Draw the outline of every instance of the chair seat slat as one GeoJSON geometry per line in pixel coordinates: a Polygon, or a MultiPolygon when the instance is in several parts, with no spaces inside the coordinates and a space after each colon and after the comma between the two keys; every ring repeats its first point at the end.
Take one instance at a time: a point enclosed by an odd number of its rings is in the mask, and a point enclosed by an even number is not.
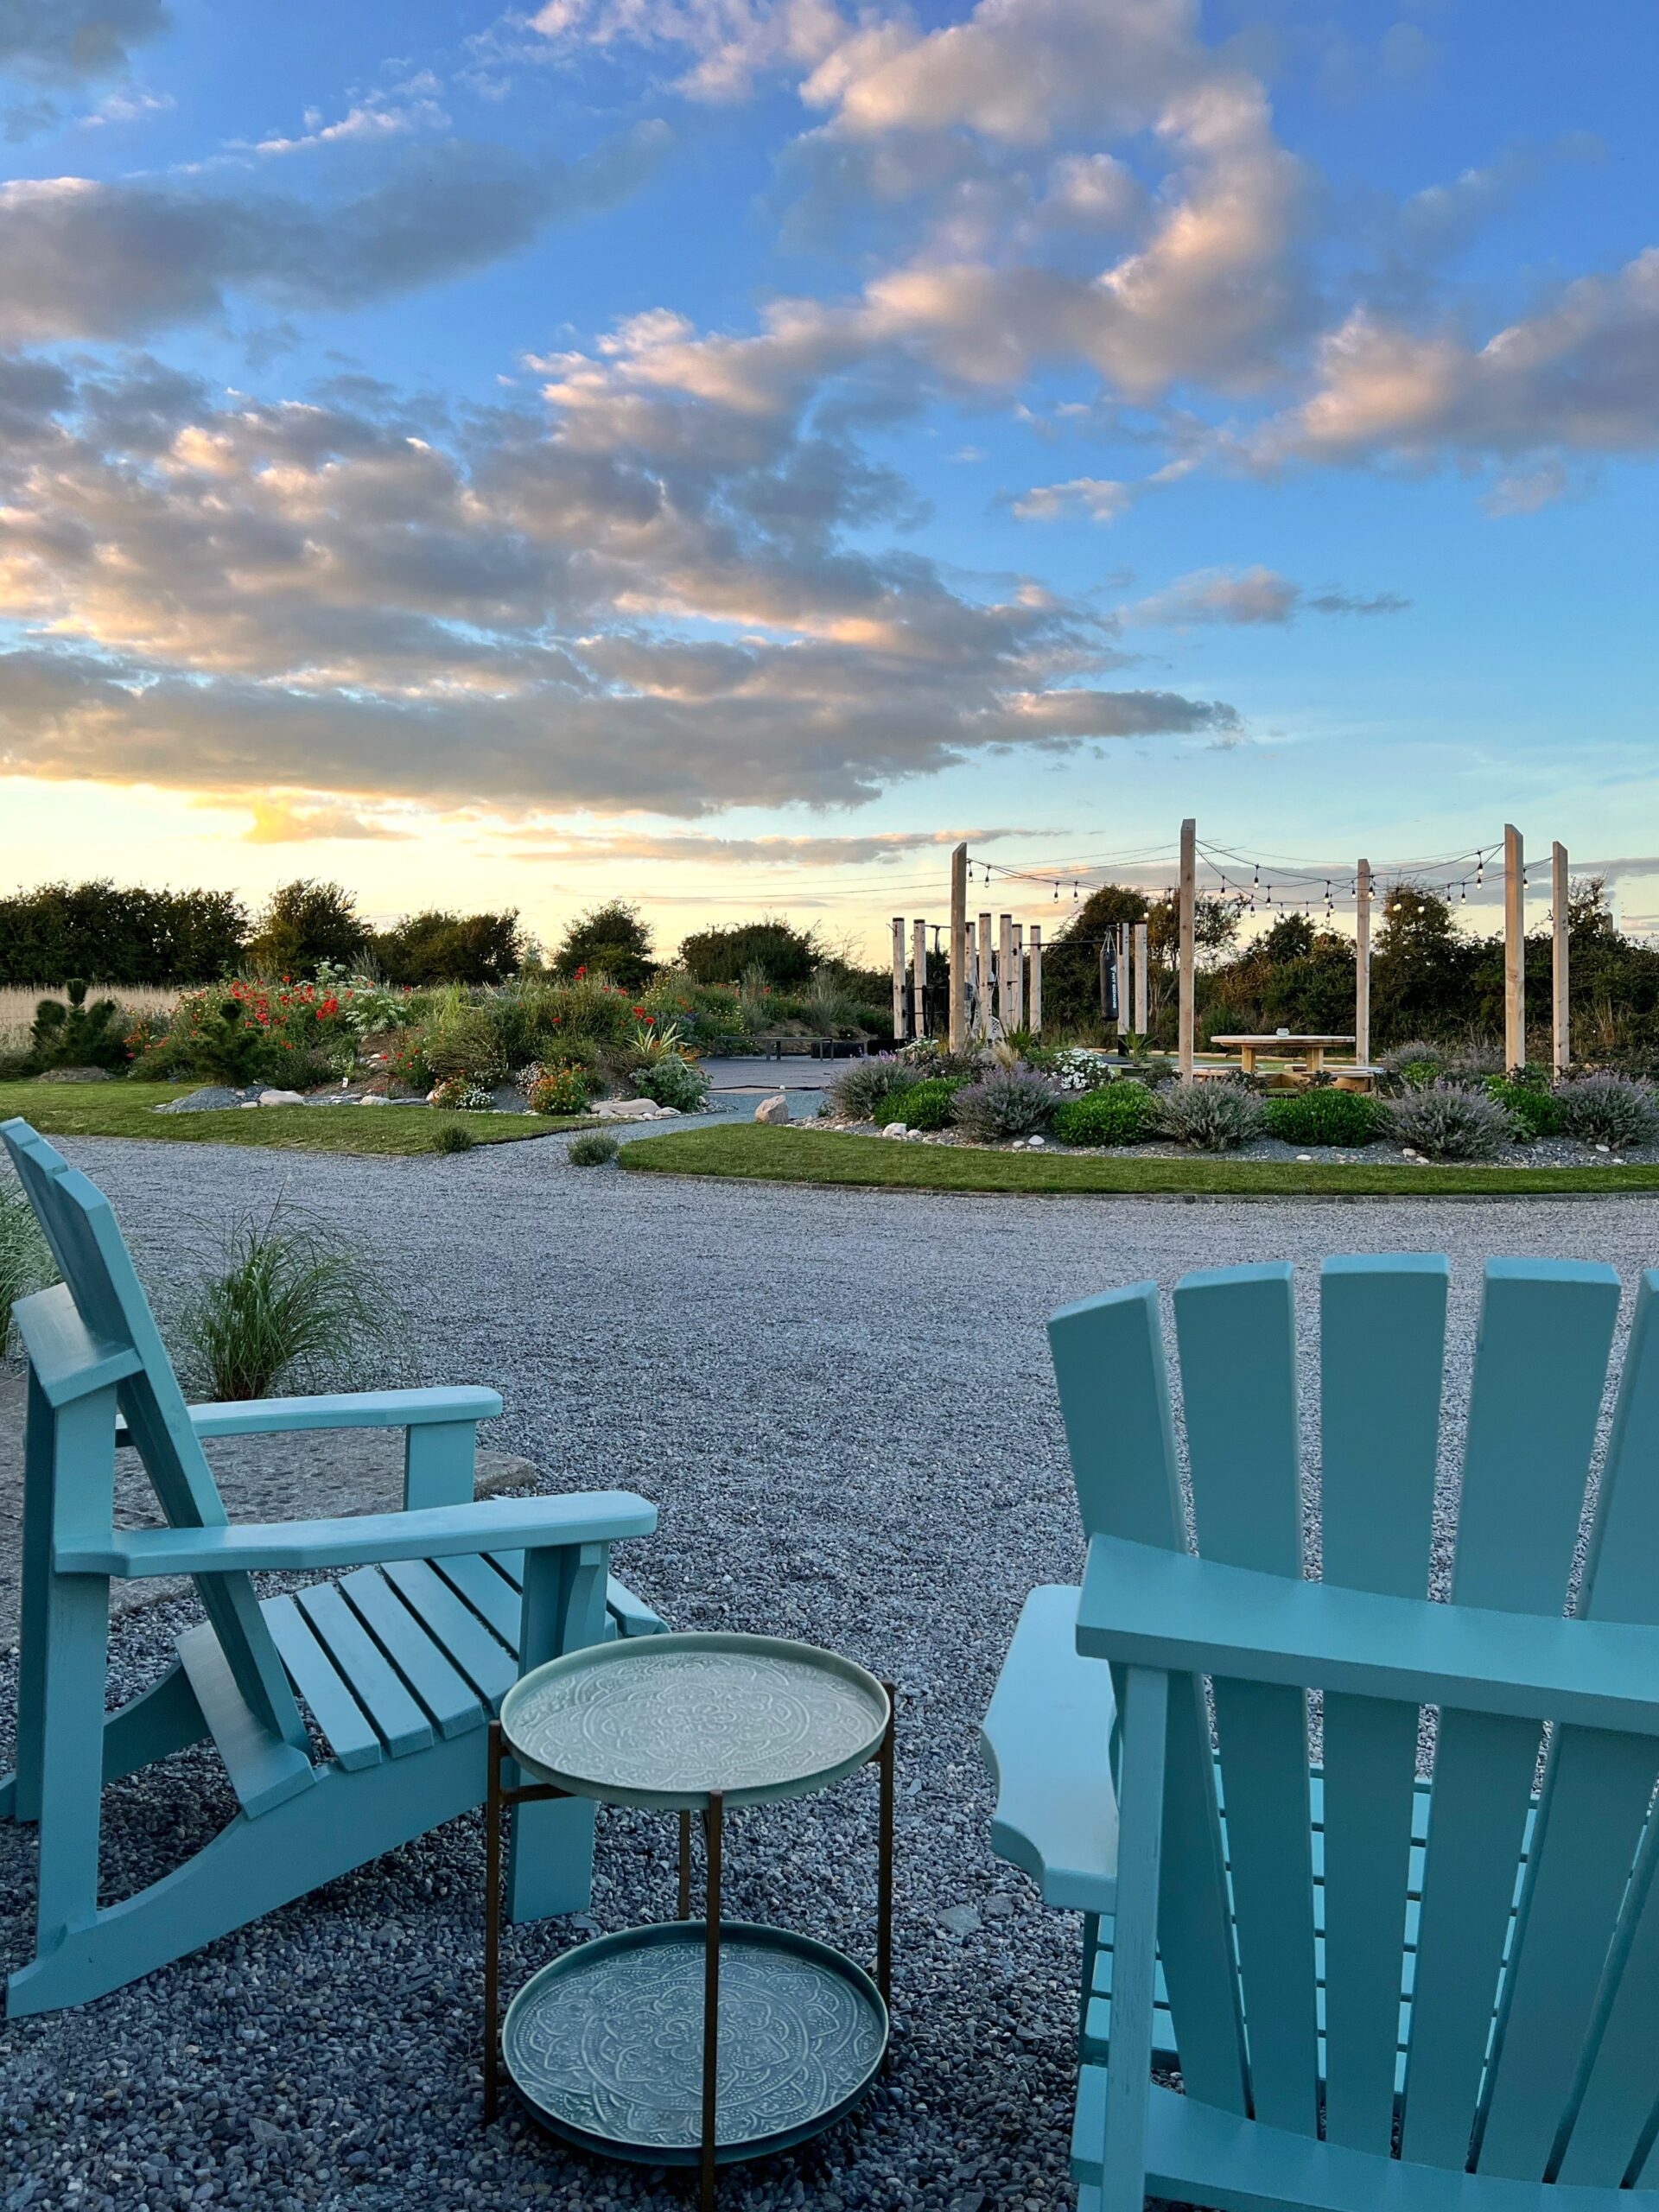
{"type": "Polygon", "coordinates": [[[378,1763],[385,1755],[381,1740],[325,1649],[317,1640],[291,1596],[284,1594],[265,1601],[264,1613],[294,1687],[309,1707],[330,1748],[342,1767],[353,1770],[378,1763]]]}
{"type": "Polygon", "coordinates": [[[310,1624],[356,1696],[369,1713],[394,1758],[428,1746],[435,1741],[433,1726],[334,1584],[323,1584],[300,1592],[297,1599],[310,1624]]]}
{"type": "Polygon", "coordinates": [[[364,1568],[345,1577],[338,1586],[446,1738],[483,1725],[486,1716],[474,1688],[461,1675],[378,1568],[364,1568]]]}
{"type": "Polygon", "coordinates": [[[519,1592],[482,1555],[464,1554],[429,1562],[438,1573],[517,1656],[520,1635],[521,1602],[519,1592]]]}
{"type": "Polygon", "coordinates": [[[401,1561],[389,1564],[384,1572],[405,1602],[480,1695],[496,1707],[517,1675],[515,1656],[426,1561],[401,1561]]]}

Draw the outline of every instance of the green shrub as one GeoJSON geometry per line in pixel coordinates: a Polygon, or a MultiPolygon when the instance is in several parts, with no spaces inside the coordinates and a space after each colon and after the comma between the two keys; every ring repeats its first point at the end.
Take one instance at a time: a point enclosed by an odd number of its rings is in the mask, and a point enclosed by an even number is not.
{"type": "Polygon", "coordinates": [[[952,1102],[952,1117],[957,1126],[975,1141],[990,1142],[1046,1132],[1052,1125],[1059,1096],[1047,1083],[1032,1074],[998,1068],[957,1090],[952,1102]]]}
{"type": "Polygon", "coordinates": [[[1055,1115],[1054,1134],[1065,1143],[1078,1146],[1120,1146],[1143,1143],[1157,1133],[1156,1100],[1148,1087],[1131,1078],[1122,1078],[1065,1100],[1055,1115]]]}
{"type": "Polygon", "coordinates": [[[620,1152],[620,1142],[616,1136],[607,1132],[594,1130],[577,1136],[568,1147],[567,1159],[571,1165],[584,1166],[603,1166],[615,1160],[620,1152]]]}
{"type": "Polygon", "coordinates": [[[875,1118],[877,1109],[898,1094],[912,1088],[921,1079],[908,1065],[891,1055],[882,1054],[853,1061],[829,1084],[827,1101],[837,1118],[862,1121],[875,1118]]]}
{"type": "Polygon", "coordinates": [[[423,1045],[423,1058],[437,1077],[467,1077],[492,1085],[505,1077],[510,1058],[497,1027],[483,1007],[464,1004],[447,1005],[425,1033],[423,1045]]]}
{"type": "Polygon", "coordinates": [[[1615,1073],[1593,1073],[1564,1079],[1555,1090],[1567,1134],[1583,1142],[1617,1149],[1649,1145],[1659,1139],[1659,1106],[1649,1086],[1615,1073]]]}
{"type": "Polygon", "coordinates": [[[475,1147],[477,1141],[471,1128],[462,1122],[448,1121],[442,1123],[435,1132],[432,1148],[439,1154],[451,1154],[467,1152],[475,1147]]]}
{"type": "Polygon", "coordinates": [[[586,1070],[569,1063],[556,1062],[542,1066],[531,1083],[528,1096],[532,1112],[546,1116],[568,1116],[583,1113],[590,1101],[590,1085],[586,1070]]]}
{"type": "Polygon", "coordinates": [[[16,1301],[56,1280],[56,1268],[32,1208],[18,1184],[9,1175],[0,1185],[0,1357],[10,1350],[12,1333],[12,1307],[16,1301]]]}
{"type": "Polygon", "coordinates": [[[1421,1039],[1405,1042],[1385,1054],[1380,1065],[1398,1087],[1415,1090],[1433,1083],[1445,1075],[1448,1056],[1445,1048],[1421,1039]]]}
{"type": "Polygon", "coordinates": [[[389,1337],[392,1321],[378,1275],[363,1256],[314,1226],[282,1226],[274,1211],[263,1224],[245,1220],[231,1230],[224,1269],[201,1287],[181,1316],[180,1332],[190,1363],[212,1398],[221,1401],[260,1399],[283,1384],[302,1389],[322,1386],[343,1367],[355,1368],[389,1337]]]}
{"type": "Polygon", "coordinates": [[[1155,1101],[1157,1133],[1196,1149],[1217,1153],[1237,1148],[1259,1134],[1262,1124],[1262,1102],[1240,1083],[1224,1079],[1179,1082],[1159,1093],[1155,1101]]]}
{"type": "Polygon", "coordinates": [[[107,998],[87,1004],[88,984],[76,978],[66,985],[67,1005],[49,997],[39,1001],[31,1030],[30,1072],[61,1067],[96,1066],[112,1071],[125,1068],[129,1058],[124,1021],[114,1000],[107,998]]]}
{"type": "Polygon", "coordinates": [[[1495,1076],[1485,1080],[1484,1090],[1509,1112],[1521,1136],[1529,1141],[1560,1135],[1566,1128],[1566,1109],[1549,1087],[1548,1077],[1541,1071],[1522,1071],[1513,1077],[1495,1076]]]}
{"type": "Polygon", "coordinates": [[[964,1086],[963,1077],[931,1077],[889,1091],[878,1104],[871,1118],[885,1124],[902,1121],[907,1127],[924,1131],[939,1131],[951,1125],[955,1097],[964,1086]]]}
{"type": "Polygon", "coordinates": [[[1313,1087],[1297,1093],[1268,1098],[1264,1107],[1268,1133],[1287,1142],[1298,1145],[1358,1147],[1375,1141],[1386,1126],[1386,1114],[1379,1103],[1366,1095],[1326,1087],[1313,1087]]]}
{"type": "Polygon", "coordinates": [[[702,1109],[710,1084],[706,1071],[677,1053],[671,1052],[634,1069],[631,1079],[638,1094],[650,1098],[659,1106],[673,1107],[683,1113],[695,1113],[702,1109]]]}
{"type": "Polygon", "coordinates": [[[1437,1079],[1408,1092],[1389,1106],[1390,1127],[1397,1141],[1435,1160],[1478,1160],[1493,1159],[1516,1137],[1516,1123],[1504,1105],[1484,1091],[1437,1079]]]}

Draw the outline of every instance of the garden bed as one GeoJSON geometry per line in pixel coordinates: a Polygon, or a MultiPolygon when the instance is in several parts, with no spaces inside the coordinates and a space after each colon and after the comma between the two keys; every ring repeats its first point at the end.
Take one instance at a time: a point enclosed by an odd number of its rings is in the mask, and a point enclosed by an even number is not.
{"type": "Polygon", "coordinates": [[[0,1121],[21,1116],[44,1135],[141,1138],[280,1148],[308,1152],[387,1155],[430,1154],[439,1149],[441,1131],[461,1124],[480,1145],[517,1141],[594,1125],[589,1116],[549,1117],[480,1111],[438,1112],[349,1107],[325,1109],[304,1105],[162,1114],[154,1109],[187,1096],[195,1085],[124,1082],[89,1084],[28,1081],[0,1084],[0,1121]]]}
{"type": "Polygon", "coordinates": [[[1659,1163],[1529,1166],[1407,1164],[1395,1148],[1379,1146],[1327,1160],[1302,1157],[1270,1141],[1225,1156],[1201,1155],[1151,1145],[1128,1149],[1072,1151],[1052,1143],[1037,1151],[923,1140],[906,1141],[812,1125],[775,1127],[752,1123],[645,1138],[627,1147],[620,1163],[629,1170],[790,1182],[1035,1194],[1392,1197],[1659,1194],[1659,1163]]]}

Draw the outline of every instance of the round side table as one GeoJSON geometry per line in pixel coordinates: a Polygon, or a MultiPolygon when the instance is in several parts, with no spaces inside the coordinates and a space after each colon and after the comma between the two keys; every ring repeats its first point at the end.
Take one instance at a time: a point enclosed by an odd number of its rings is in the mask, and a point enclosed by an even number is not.
{"type": "Polygon", "coordinates": [[[862,2097],[881,2067],[888,2044],[893,1905],[894,1723],[893,1689],[848,1659],[807,1644],[741,1633],[683,1633],[614,1642],[567,1655],[530,1672],[508,1692],[490,1735],[486,1822],[485,2124],[494,2117],[499,2064],[543,2124],[568,2141],[613,2158],[699,2169],[702,2212],[711,2212],[717,2166],[787,2149],[834,2124],[862,2097]],[[679,1919],[592,1939],[549,1962],[519,1989],[498,2026],[501,1813],[513,1804],[567,1796],[679,1814],[679,1919]],[[880,1773],[877,1955],[874,1979],[836,1948],[784,1929],[723,1920],[721,1891],[725,1817],[728,1810],[810,1795],[874,1762],[880,1773]],[[707,1872],[705,1917],[691,1919],[691,1835],[694,1815],[705,1826],[707,1872]]]}

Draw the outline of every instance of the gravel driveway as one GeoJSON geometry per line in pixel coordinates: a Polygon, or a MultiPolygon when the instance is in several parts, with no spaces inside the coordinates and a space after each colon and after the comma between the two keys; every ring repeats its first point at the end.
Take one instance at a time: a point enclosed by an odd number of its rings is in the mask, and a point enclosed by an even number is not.
{"type": "MultiPolygon", "coordinates": [[[[1445,1249],[1454,1255],[1453,1332],[1466,1370],[1480,1260],[1496,1252],[1611,1260],[1626,1280],[1659,1256],[1659,1201],[1186,1202],[954,1196],[685,1180],[570,1169],[551,1139],[444,1158],[359,1160],[100,1141],[66,1146],[114,1198],[147,1279],[162,1287],[200,1265],[205,1223],[287,1192],[325,1214],[378,1261],[429,1380],[493,1382],[509,1408],[491,1443],[526,1454],[560,1487],[626,1485],[659,1503],[661,1533],[620,1556],[620,1569],[678,1626],[741,1626],[835,1644],[901,1684],[898,2041],[893,2073],[856,2119],[801,2153],[723,2179],[728,2212],[863,2206],[1052,2212],[1075,2201],[1066,2178],[1077,1929],[989,1857],[975,1731],[1021,1600],[1034,1582],[1077,1577],[1082,1562],[1041,1324],[1059,1303],[1127,1280],[1273,1256],[1311,1264],[1336,1249],[1445,1249]]],[[[476,2124],[481,1825],[469,1817],[130,1990],[79,2012],[0,2030],[0,2206],[169,2207],[191,2202],[442,2212],[457,2206],[683,2207],[684,2184],[654,2171],[583,2162],[509,2116],[486,2137],[476,2124]]],[[[790,1921],[863,1954],[873,1913],[874,1789],[866,1779],[810,1803],[742,1816],[728,1849],[730,1911],[790,1921]]],[[[115,1893],[163,1867],[227,1814],[215,1762],[198,1751],[106,1793],[105,1861],[115,1893]]],[[[594,1924],[607,1929],[672,1910],[670,1824],[602,1814],[594,1924]]],[[[23,1955],[33,1844],[0,1827],[0,1924],[6,1965],[23,1955]]],[[[120,1624],[123,1687],[158,1671],[182,1610],[162,1605],[120,1624]]],[[[559,1923],[510,1936],[508,1986],[545,1954],[588,1931],[559,1923]]],[[[0,1690],[9,1728],[13,1662],[0,1690]]]]}

